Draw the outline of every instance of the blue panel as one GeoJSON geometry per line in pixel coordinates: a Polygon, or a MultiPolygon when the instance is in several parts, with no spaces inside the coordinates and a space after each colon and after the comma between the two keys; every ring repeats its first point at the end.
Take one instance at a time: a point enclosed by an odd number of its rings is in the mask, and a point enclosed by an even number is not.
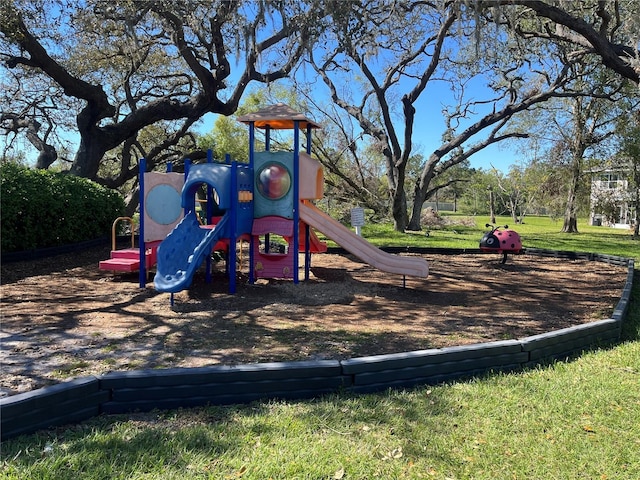
{"type": "Polygon", "coordinates": [[[182,191],[182,206],[188,211],[195,208],[195,190],[203,183],[210,185],[216,190],[219,198],[219,207],[227,210],[230,206],[230,198],[231,184],[230,186],[231,169],[231,165],[215,164],[202,164],[191,166],[182,191]]]}
{"type": "Polygon", "coordinates": [[[175,188],[170,185],[164,184],[160,184],[153,187],[147,194],[145,206],[147,213],[152,220],[157,223],[163,225],[169,225],[173,223],[179,218],[182,213],[181,200],[181,194],[175,188]]]}
{"type": "Polygon", "coordinates": [[[289,219],[293,219],[293,200],[294,196],[293,179],[293,152],[260,152],[255,154],[254,167],[255,184],[254,193],[254,218],[260,218],[266,216],[278,216],[289,219]]]}

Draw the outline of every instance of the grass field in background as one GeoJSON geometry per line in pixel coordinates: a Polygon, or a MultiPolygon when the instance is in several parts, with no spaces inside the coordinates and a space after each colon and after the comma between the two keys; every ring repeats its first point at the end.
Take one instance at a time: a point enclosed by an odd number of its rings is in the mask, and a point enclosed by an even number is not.
{"type": "MultiPolygon", "coordinates": [[[[580,219],[578,223],[579,234],[561,233],[562,220],[555,221],[547,217],[527,216],[522,224],[513,224],[510,217],[496,217],[497,225],[507,225],[521,235],[524,247],[574,251],[595,252],[628,257],[640,262],[640,242],[631,240],[631,229],[617,229],[601,226],[589,226],[586,219],[580,219]]],[[[391,225],[365,225],[362,229],[363,238],[379,246],[406,246],[444,248],[477,248],[482,234],[488,230],[485,226],[489,219],[488,217],[472,217],[444,212],[441,217],[450,223],[440,227],[424,227],[422,232],[399,233],[394,231],[391,225]],[[424,235],[428,232],[429,236],[424,235]]]]}
{"type": "MultiPolygon", "coordinates": [[[[2,443],[0,478],[17,479],[322,479],[610,479],[640,479],[640,308],[640,277],[636,272],[632,303],[623,334],[623,342],[614,347],[585,353],[576,359],[512,374],[495,374],[465,382],[359,396],[342,393],[307,402],[267,402],[225,407],[212,407],[125,416],[102,416],[77,425],[18,438],[2,443]]],[[[527,217],[523,225],[512,226],[522,235],[524,247],[593,252],[628,256],[640,263],[640,242],[632,240],[629,231],[579,225],[580,234],[560,234],[561,223],[542,217],[527,217]]],[[[388,226],[365,225],[362,235],[377,245],[476,248],[487,220],[478,216],[476,226],[450,225],[424,233],[400,234],[388,226]]],[[[505,217],[497,223],[511,223],[505,217]]]]}

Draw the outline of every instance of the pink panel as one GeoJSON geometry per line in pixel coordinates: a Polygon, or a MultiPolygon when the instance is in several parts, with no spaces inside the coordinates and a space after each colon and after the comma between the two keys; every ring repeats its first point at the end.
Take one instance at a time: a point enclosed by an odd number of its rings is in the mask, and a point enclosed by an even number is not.
{"type": "MultiPolygon", "coordinates": [[[[254,253],[254,274],[256,278],[293,278],[293,253],[282,254],[276,253],[265,254],[259,252],[259,237],[253,236],[254,253]]],[[[289,244],[289,252],[294,251],[289,244]]]]}

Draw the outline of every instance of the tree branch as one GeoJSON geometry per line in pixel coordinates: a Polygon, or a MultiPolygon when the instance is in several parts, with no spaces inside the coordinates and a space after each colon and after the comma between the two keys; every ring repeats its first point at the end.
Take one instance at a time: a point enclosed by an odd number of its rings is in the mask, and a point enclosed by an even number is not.
{"type": "Polygon", "coordinates": [[[48,55],[44,48],[35,37],[31,34],[26,26],[20,13],[15,11],[14,22],[12,26],[17,31],[9,32],[4,29],[9,26],[3,23],[0,29],[5,35],[14,37],[22,49],[30,54],[30,58],[14,56],[7,59],[7,67],[14,68],[20,64],[41,69],[46,74],[62,87],[65,94],[74,97],[85,100],[92,105],[91,109],[97,121],[112,116],[115,112],[115,108],[110,104],[102,86],[93,85],[72,75],[62,66],[48,55]]]}
{"type": "MultiPolygon", "coordinates": [[[[591,47],[595,53],[601,57],[604,65],[638,85],[640,81],[640,65],[638,61],[640,57],[640,51],[632,46],[613,43],[606,37],[608,22],[608,18],[605,14],[605,2],[599,2],[597,13],[603,20],[602,27],[598,30],[581,18],[571,15],[567,11],[541,0],[502,0],[501,5],[521,5],[533,10],[538,16],[546,18],[556,23],[556,34],[567,41],[583,46],[587,45],[591,47]],[[632,65],[635,59],[636,64],[632,65]]],[[[488,3],[480,1],[481,6],[488,3]]]]}

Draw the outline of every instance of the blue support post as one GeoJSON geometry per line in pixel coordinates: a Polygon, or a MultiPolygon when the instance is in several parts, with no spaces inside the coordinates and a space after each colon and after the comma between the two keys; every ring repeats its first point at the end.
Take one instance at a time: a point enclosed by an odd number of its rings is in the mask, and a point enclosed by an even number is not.
{"type": "MultiPolygon", "coordinates": [[[[255,130],[255,123],[250,121],[249,126],[249,165],[252,172],[254,169],[254,152],[255,130]]],[[[255,253],[254,250],[253,241],[249,241],[249,284],[255,284],[254,265],[254,257],[255,253]]]]}
{"type": "MultiPolygon", "coordinates": [[[[228,277],[229,275],[229,255],[230,249],[228,249],[225,258],[225,273],[228,277]]],[[[231,165],[232,163],[231,155],[227,152],[225,155],[224,161],[226,165],[231,165]]]]}
{"type": "MultiPolygon", "coordinates": [[[[191,163],[190,159],[186,158],[184,160],[184,178],[185,184],[188,177],[189,172],[191,164],[191,163]]],[[[184,215],[186,216],[189,212],[188,211],[184,211],[184,215]]],[[[182,204],[183,209],[185,208],[184,204],[183,206],[182,204]]]]}
{"type": "Polygon", "coordinates": [[[299,260],[298,256],[299,252],[299,183],[300,179],[299,168],[299,120],[294,120],[294,141],[293,164],[293,173],[294,179],[293,184],[294,188],[293,195],[293,249],[293,278],[294,284],[299,283],[299,260]]]}
{"type": "MultiPolygon", "coordinates": [[[[271,128],[268,124],[265,127],[265,151],[270,151],[271,137],[271,128]]],[[[266,233],[264,237],[264,253],[266,254],[270,253],[270,234],[266,233]]]]}
{"type": "Polygon", "coordinates": [[[307,130],[306,135],[307,133],[306,140],[307,140],[306,145],[306,152],[307,154],[311,154],[312,144],[312,130],[310,125],[308,123],[307,128],[307,130]]]}
{"type": "Polygon", "coordinates": [[[265,151],[270,151],[270,147],[271,139],[270,140],[271,134],[271,128],[268,124],[265,128],[265,151]]]}
{"type": "Polygon", "coordinates": [[[255,140],[255,123],[250,121],[249,126],[249,164],[252,169],[253,169],[254,165],[254,154],[255,150],[254,146],[255,140]]]}
{"type": "MultiPolygon", "coordinates": [[[[205,224],[210,224],[212,218],[213,208],[212,204],[213,202],[213,188],[207,184],[206,199],[205,218],[205,224]]],[[[212,282],[211,271],[212,266],[211,257],[211,253],[206,255],[205,268],[205,281],[207,284],[212,282]]],[[[207,149],[207,164],[211,164],[213,161],[212,149],[207,149]]]]}
{"type": "MultiPolygon", "coordinates": [[[[207,184],[207,194],[206,201],[207,199],[206,219],[206,223],[209,224],[213,216],[213,188],[207,184]]],[[[213,154],[211,148],[207,152],[207,164],[213,164],[213,154]]]]}
{"type": "Polygon", "coordinates": [[[305,281],[309,280],[310,274],[311,255],[310,248],[310,226],[307,224],[305,224],[305,281]]]}
{"type": "Polygon", "coordinates": [[[139,243],[139,259],[140,263],[139,274],[139,288],[145,288],[146,284],[146,261],[144,235],[144,212],[145,214],[144,174],[146,171],[146,159],[142,158],[139,161],[139,243]]]}

